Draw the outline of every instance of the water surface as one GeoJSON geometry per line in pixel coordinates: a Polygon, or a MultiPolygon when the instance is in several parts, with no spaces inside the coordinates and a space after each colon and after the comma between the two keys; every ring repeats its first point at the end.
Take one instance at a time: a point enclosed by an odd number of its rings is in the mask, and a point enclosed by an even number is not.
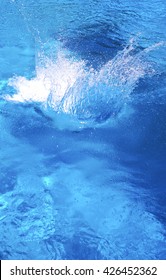
{"type": "Polygon", "coordinates": [[[1,8],[0,23],[0,146],[0,259],[166,259],[166,193],[165,186],[166,144],[165,53],[166,43],[165,23],[166,5],[164,0],[117,1],[37,0],[0,0],[1,8]]]}

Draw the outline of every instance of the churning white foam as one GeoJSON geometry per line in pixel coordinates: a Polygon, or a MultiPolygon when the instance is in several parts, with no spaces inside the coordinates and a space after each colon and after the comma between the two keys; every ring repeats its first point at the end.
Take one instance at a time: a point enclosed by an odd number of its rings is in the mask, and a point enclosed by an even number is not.
{"type": "Polygon", "coordinates": [[[86,63],[82,60],[77,59],[65,54],[65,51],[59,51],[56,59],[51,59],[47,57],[42,58],[43,63],[42,66],[36,65],[36,76],[30,80],[29,80],[24,77],[15,77],[9,80],[9,85],[15,88],[16,92],[13,96],[6,95],[5,99],[9,101],[25,103],[38,103],[46,112],[66,114],[85,121],[90,120],[102,121],[108,118],[112,115],[116,115],[130,98],[130,96],[137,84],[140,78],[153,73],[152,67],[145,60],[145,54],[160,45],[159,43],[142,51],[137,51],[134,47],[131,41],[130,45],[125,48],[98,70],[86,66],[86,63]]]}
{"type": "Polygon", "coordinates": [[[54,94],[56,105],[62,99],[69,87],[73,86],[74,82],[75,82],[79,75],[81,75],[83,63],[81,62],[73,62],[66,59],[64,55],[60,52],[57,57],[56,63],[45,57],[45,62],[43,67],[36,66],[36,77],[30,80],[29,80],[24,77],[15,77],[9,80],[9,85],[16,89],[17,93],[12,96],[6,96],[6,99],[9,100],[19,102],[32,102],[47,103],[48,98],[51,93],[55,93],[54,94]]]}

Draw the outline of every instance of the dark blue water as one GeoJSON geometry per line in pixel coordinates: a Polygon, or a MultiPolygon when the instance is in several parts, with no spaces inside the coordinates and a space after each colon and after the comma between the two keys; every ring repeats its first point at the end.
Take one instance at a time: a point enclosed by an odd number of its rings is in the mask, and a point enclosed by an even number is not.
{"type": "Polygon", "coordinates": [[[166,65],[165,61],[166,49],[166,5],[165,0],[142,0],[138,1],[106,0],[101,1],[93,0],[84,1],[70,0],[0,0],[0,215],[0,259],[166,259],[166,121],[166,65]]]}

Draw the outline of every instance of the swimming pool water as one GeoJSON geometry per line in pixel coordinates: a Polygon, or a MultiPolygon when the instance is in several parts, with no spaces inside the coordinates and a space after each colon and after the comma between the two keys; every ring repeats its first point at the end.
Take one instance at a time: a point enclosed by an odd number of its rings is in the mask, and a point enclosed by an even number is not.
{"type": "Polygon", "coordinates": [[[166,5],[164,0],[142,0],[138,1],[106,0],[101,1],[95,0],[80,1],[74,0],[0,0],[0,109],[0,259],[166,259],[166,191],[165,187],[166,177],[166,102],[165,94],[166,84],[166,67],[165,62],[166,40],[165,23],[166,5]]]}

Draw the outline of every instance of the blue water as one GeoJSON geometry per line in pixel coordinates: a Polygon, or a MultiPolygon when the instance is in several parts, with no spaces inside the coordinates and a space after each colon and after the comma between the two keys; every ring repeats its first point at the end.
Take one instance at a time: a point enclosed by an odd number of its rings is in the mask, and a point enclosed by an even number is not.
{"type": "Polygon", "coordinates": [[[138,1],[122,0],[78,0],[0,0],[0,183],[0,259],[166,259],[166,105],[166,28],[166,0],[142,0],[138,1]]]}

